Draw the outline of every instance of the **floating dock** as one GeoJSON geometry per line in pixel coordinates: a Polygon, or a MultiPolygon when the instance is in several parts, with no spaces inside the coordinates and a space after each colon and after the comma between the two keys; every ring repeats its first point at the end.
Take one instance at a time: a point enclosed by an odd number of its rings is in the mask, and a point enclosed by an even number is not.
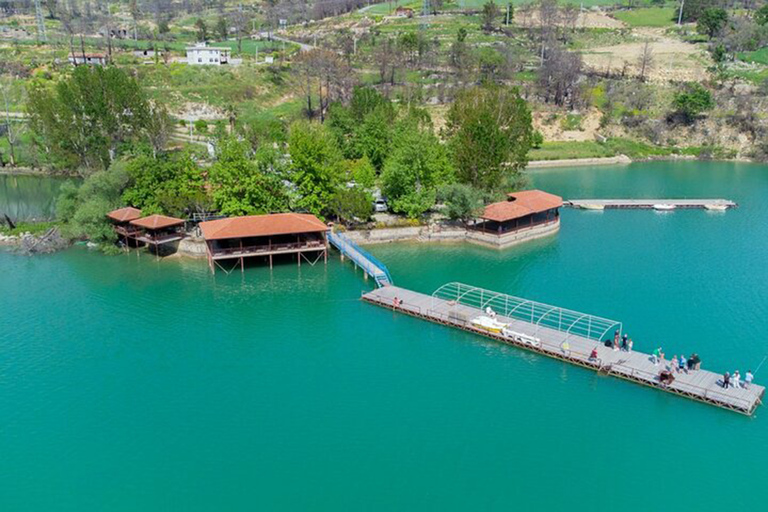
{"type": "Polygon", "coordinates": [[[746,415],[752,415],[762,398],[765,387],[753,384],[746,388],[722,388],[722,374],[700,369],[684,373],[673,372],[675,380],[667,386],[659,381],[659,373],[669,367],[669,360],[654,364],[651,355],[636,351],[618,351],[604,345],[601,340],[612,339],[615,331],[623,329],[621,323],[615,321],[528,300],[459,283],[449,283],[439,288],[434,294],[428,295],[395,286],[385,286],[362,295],[364,301],[433,322],[461,329],[547,356],[594,370],[601,374],[613,376],[746,415]],[[508,325],[508,332],[491,332],[473,325],[472,320],[484,314],[487,307],[491,307],[498,321],[508,325]],[[599,356],[591,360],[590,353],[596,348],[599,356]]]}
{"type": "Polygon", "coordinates": [[[738,207],[737,203],[730,200],[722,199],[574,199],[572,200],[564,200],[564,206],[568,207],[586,209],[698,209],[721,210],[738,207]]]}

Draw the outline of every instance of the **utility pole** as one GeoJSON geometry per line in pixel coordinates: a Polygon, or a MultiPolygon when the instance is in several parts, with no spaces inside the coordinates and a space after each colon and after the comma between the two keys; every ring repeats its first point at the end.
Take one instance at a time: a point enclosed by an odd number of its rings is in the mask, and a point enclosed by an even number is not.
{"type": "Polygon", "coordinates": [[[44,17],[42,9],[40,0],[35,0],[35,15],[37,27],[38,38],[42,43],[47,41],[45,26],[44,17]]]}
{"type": "Polygon", "coordinates": [[[681,2],[678,16],[678,20],[677,25],[681,27],[682,21],[683,10],[684,6],[685,0],[681,0],[681,2]]]}

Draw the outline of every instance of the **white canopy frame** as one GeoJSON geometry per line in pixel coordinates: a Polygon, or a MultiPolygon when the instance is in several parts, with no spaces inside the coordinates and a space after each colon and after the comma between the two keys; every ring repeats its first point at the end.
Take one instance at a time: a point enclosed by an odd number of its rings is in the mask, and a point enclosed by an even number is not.
{"type": "Polygon", "coordinates": [[[499,316],[534,324],[536,334],[542,329],[554,330],[563,333],[563,341],[568,340],[572,335],[602,342],[604,336],[616,327],[621,335],[623,328],[622,322],[538,302],[457,282],[450,282],[438,288],[432,295],[432,310],[447,302],[464,305],[483,311],[490,306],[499,316]]]}

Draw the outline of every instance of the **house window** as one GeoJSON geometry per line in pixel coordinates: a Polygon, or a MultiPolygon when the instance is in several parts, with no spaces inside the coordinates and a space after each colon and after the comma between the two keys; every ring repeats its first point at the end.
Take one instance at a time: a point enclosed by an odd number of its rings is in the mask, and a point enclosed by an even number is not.
{"type": "Polygon", "coordinates": [[[202,63],[203,59],[202,61],[202,58],[198,58],[198,62],[201,63],[202,63]]]}

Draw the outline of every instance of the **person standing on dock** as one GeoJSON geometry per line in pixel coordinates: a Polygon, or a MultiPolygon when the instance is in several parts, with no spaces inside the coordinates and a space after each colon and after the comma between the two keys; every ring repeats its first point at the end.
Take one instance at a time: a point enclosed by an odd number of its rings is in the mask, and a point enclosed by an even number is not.
{"type": "Polygon", "coordinates": [[[670,371],[672,372],[679,373],[679,369],[677,355],[674,355],[670,362],[670,371]]]}
{"type": "Polygon", "coordinates": [[[730,376],[729,372],[726,372],[723,377],[723,388],[728,389],[730,384],[730,376]]]}
{"type": "Polygon", "coordinates": [[[633,343],[632,339],[629,339],[627,343],[627,352],[630,353],[632,352],[633,344],[633,343]]]}
{"type": "Polygon", "coordinates": [[[628,336],[625,332],[623,336],[622,335],[621,349],[624,351],[628,350],[627,349],[628,336]]]}
{"type": "Polygon", "coordinates": [[[681,371],[688,373],[687,368],[687,362],[684,356],[685,355],[681,355],[679,361],[679,367],[678,372],[681,371]]]}
{"type": "Polygon", "coordinates": [[[738,370],[736,370],[733,375],[732,379],[733,385],[733,387],[738,389],[741,387],[740,378],[741,380],[740,374],[738,370]]]}
{"type": "Polygon", "coordinates": [[[659,360],[660,358],[661,348],[659,347],[653,350],[651,358],[654,365],[658,365],[659,360]]]}
{"type": "Polygon", "coordinates": [[[744,383],[744,387],[745,389],[749,389],[754,377],[752,371],[748,370],[745,376],[744,383]]]}

